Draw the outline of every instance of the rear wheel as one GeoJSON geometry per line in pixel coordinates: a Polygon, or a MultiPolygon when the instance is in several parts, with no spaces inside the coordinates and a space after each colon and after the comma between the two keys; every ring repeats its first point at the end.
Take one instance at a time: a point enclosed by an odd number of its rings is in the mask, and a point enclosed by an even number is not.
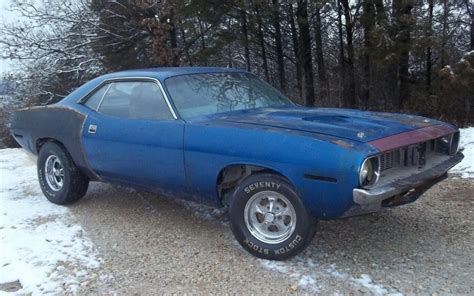
{"type": "Polygon", "coordinates": [[[257,174],[247,178],[236,188],[229,205],[229,217],[234,235],[241,245],[250,253],[260,258],[275,260],[284,260],[301,252],[311,241],[314,235],[315,226],[314,219],[307,213],[306,209],[291,185],[282,177],[272,174],[257,174]]]}
{"type": "Polygon", "coordinates": [[[53,142],[48,142],[42,146],[38,156],[37,165],[38,179],[43,193],[50,202],[61,205],[71,204],[77,201],[83,197],[88,190],[89,179],[77,168],[72,159],[65,149],[59,145],[53,142]]]}

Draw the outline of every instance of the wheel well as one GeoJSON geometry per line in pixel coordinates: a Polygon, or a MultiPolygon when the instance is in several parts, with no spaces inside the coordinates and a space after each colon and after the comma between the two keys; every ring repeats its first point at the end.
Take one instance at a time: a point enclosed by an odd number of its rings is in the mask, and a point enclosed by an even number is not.
{"type": "Polygon", "coordinates": [[[91,180],[94,181],[100,180],[100,178],[92,171],[87,167],[83,167],[79,166],[73,156],[62,142],[54,138],[44,137],[45,138],[41,138],[37,139],[36,143],[36,150],[38,155],[43,145],[47,143],[53,143],[57,145],[70,157],[70,161],[75,165],[78,166],[78,169],[91,180]]]}
{"type": "Polygon", "coordinates": [[[236,186],[242,181],[249,176],[260,173],[269,173],[277,175],[282,177],[288,180],[285,176],[278,172],[272,169],[267,168],[262,166],[242,164],[233,164],[235,165],[230,165],[222,169],[219,174],[217,180],[217,191],[220,202],[224,205],[228,205],[228,199],[236,186]]]}
{"type": "Polygon", "coordinates": [[[64,150],[65,148],[65,146],[59,141],[53,138],[41,138],[36,141],[36,150],[38,154],[42,146],[48,142],[53,142],[57,144],[63,148],[64,150]]]}

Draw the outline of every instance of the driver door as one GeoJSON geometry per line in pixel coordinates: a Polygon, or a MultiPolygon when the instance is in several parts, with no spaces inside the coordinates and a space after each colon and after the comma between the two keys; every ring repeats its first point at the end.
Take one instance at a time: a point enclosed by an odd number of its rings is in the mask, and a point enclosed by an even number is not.
{"type": "Polygon", "coordinates": [[[140,80],[122,80],[110,82],[104,85],[87,99],[84,105],[91,109],[85,123],[82,135],[85,154],[93,170],[105,180],[114,181],[155,189],[161,189],[167,192],[183,187],[185,183],[183,151],[183,141],[184,121],[176,119],[165,99],[158,83],[152,80],[140,80]]]}

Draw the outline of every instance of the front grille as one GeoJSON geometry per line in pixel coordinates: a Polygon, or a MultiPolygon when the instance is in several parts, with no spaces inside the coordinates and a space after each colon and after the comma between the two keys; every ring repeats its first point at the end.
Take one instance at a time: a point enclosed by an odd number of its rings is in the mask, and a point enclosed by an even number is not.
{"type": "Polygon", "coordinates": [[[445,150],[440,150],[437,144],[439,139],[432,140],[394,150],[381,154],[379,159],[380,161],[380,171],[385,171],[393,168],[400,167],[416,167],[421,168],[425,166],[431,155],[437,153],[446,154],[445,150]]]}
{"type": "Polygon", "coordinates": [[[392,168],[396,165],[400,165],[400,158],[401,150],[393,150],[395,151],[388,152],[380,156],[380,167],[381,171],[383,171],[392,168]]]}

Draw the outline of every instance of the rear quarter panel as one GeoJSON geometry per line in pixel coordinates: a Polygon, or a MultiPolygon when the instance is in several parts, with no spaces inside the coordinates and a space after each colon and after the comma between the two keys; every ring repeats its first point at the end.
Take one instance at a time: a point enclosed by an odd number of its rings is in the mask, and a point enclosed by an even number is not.
{"type": "Polygon", "coordinates": [[[16,111],[13,115],[10,129],[13,136],[22,147],[34,154],[38,154],[37,146],[40,141],[46,139],[53,139],[58,141],[63,144],[71,156],[77,166],[92,179],[96,179],[94,173],[90,170],[82,148],[81,137],[81,133],[86,116],[85,114],[67,106],[55,104],[47,106],[26,108],[16,111]]]}

